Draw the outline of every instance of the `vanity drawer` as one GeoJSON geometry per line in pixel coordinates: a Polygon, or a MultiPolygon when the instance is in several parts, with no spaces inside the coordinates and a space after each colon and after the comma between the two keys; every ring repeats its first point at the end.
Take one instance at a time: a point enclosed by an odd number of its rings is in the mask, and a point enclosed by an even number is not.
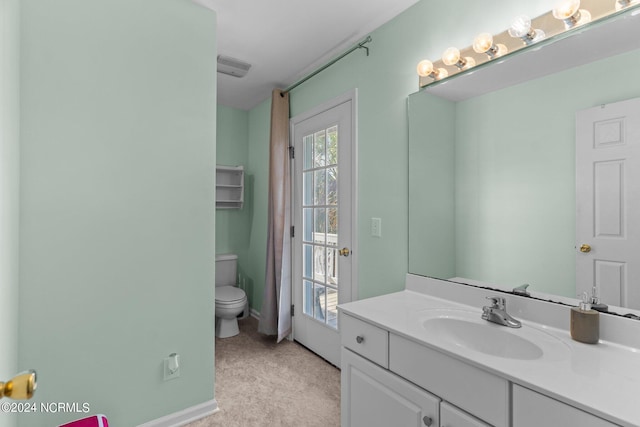
{"type": "Polygon", "coordinates": [[[531,427],[545,425],[553,426],[567,425],[574,425],[584,427],[616,427],[617,425],[573,407],[548,397],[515,384],[513,386],[513,427],[531,427]]]}
{"type": "Polygon", "coordinates": [[[341,345],[347,348],[383,367],[388,369],[388,337],[389,335],[387,331],[343,313],[340,320],[341,330],[341,345]]]}
{"type": "Polygon", "coordinates": [[[389,362],[390,370],[434,394],[496,427],[505,427],[509,425],[509,385],[508,381],[432,349],[401,337],[390,333],[389,362]]]}

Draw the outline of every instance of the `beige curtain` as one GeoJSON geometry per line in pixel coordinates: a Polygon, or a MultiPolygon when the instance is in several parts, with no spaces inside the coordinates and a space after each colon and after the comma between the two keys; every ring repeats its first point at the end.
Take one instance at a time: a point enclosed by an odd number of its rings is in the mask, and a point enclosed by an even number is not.
{"type": "Polygon", "coordinates": [[[290,172],[289,149],[289,94],[275,89],[272,94],[270,146],[269,188],[268,201],[268,229],[267,252],[265,282],[262,307],[258,330],[263,334],[276,335],[278,343],[291,333],[291,253],[290,230],[290,172]]]}

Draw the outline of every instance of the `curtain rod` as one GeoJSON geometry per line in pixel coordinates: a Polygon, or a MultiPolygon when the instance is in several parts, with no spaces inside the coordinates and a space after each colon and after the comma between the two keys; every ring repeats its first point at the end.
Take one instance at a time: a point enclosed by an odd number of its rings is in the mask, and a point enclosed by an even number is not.
{"type": "Polygon", "coordinates": [[[367,38],[342,54],[321,67],[305,77],[298,81],[281,92],[281,96],[284,96],[284,94],[289,92],[298,86],[302,84],[313,77],[331,66],[349,54],[359,49],[366,49],[366,55],[369,56],[369,48],[364,45],[372,41],[371,36],[367,36],[367,38]]]}

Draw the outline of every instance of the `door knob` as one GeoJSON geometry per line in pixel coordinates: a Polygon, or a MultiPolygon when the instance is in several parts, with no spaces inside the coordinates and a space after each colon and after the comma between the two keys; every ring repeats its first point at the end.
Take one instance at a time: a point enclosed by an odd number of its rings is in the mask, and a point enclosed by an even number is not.
{"type": "Polygon", "coordinates": [[[34,395],[37,385],[36,372],[33,370],[29,370],[19,374],[7,382],[0,382],[0,398],[7,397],[17,400],[29,399],[34,395]]]}
{"type": "Polygon", "coordinates": [[[589,253],[591,250],[591,246],[587,244],[583,244],[580,248],[580,251],[583,253],[589,253]]]}
{"type": "Polygon", "coordinates": [[[348,257],[350,254],[350,249],[345,247],[346,248],[339,249],[339,255],[342,256],[348,257]]]}

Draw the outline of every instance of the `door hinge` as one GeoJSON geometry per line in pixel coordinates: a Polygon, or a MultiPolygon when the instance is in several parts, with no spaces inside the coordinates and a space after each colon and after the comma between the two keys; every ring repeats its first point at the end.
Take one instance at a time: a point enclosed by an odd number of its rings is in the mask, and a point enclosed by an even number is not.
{"type": "Polygon", "coordinates": [[[294,238],[295,236],[295,226],[291,226],[290,232],[291,236],[291,238],[294,238]]]}
{"type": "Polygon", "coordinates": [[[293,146],[289,146],[289,155],[291,159],[294,159],[295,157],[295,147],[293,146]]]}
{"type": "Polygon", "coordinates": [[[291,305],[291,315],[293,318],[295,311],[295,306],[293,305],[291,305]]]}

